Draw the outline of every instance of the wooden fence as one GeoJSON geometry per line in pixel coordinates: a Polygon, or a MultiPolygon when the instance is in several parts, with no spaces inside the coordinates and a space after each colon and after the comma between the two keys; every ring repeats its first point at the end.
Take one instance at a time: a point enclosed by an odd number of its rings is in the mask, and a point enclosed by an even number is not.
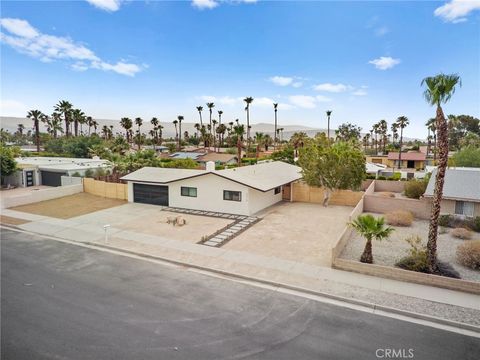
{"type": "Polygon", "coordinates": [[[127,184],[117,183],[113,183],[91,179],[92,178],[84,178],[83,182],[83,186],[84,192],[92,194],[98,196],[108,198],[124,200],[128,200],[128,188],[127,184]]]}
{"type": "MultiPolygon", "coordinates": [[[[292,201],[297,202],[322,203],[323,199],[324,191],[322,187],[314,187],[310,186],[303,182],[296,182],[292,184],[292,201]]],[[[329,204],[333,205],[356,206],[361,199],[365,192],[360,191],[342,190],[338,190],[333,193],[330,199],[329,204]]]]}

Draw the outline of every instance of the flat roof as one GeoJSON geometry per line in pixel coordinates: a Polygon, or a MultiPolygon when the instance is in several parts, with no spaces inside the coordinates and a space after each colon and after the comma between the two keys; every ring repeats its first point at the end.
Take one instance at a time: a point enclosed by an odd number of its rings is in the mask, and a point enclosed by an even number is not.
{"type": "Polygon", "coordinates": [[[82,170],[91,168],[106,167],[112,166],[108,160],[84,158],[76,158],[54,157],[21,157],[15,159],[19,166],[23,168],[30,166],[37,167],[41,170],[56,171],[82,170]]]}
{"type": "Polygon", "coordinates": [[[164,184],[203,175],[210,174],[216,175],[261,191],[265,192],[282,185],[298,180],[302,178],[301,169],[300,167],[279,161],[275,161],[229,169],[214,171],[184,169],[166,168],[159,168],[145,167],[129,174],[121,178],[122,180],[138,182],[146,182],[164,184]]]}
{"type": "MultiPolygon", "coordinates": [[[[401,155],[401,160],[414,161],[422,161],[426,159],[426,154],[421,152],[402,152],[401,155]]],[[[399,152],[389,152],[388,157],[389,160],[398,160],[399,156],[399,152]]]]}

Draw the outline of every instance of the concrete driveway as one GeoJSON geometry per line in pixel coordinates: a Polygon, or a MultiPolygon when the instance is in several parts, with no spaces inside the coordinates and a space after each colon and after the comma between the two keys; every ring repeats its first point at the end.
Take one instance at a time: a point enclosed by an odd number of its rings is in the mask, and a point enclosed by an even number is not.
{"type": "Polygon", "coordinates": [[[353,208],[345,206],[330,206],[326,208],[318,204],[295,202],[285,202],[269,207],[262,215],[262,220],[222,247],[238,250],[310,264],[325,266],[330,266],[332,248],[345,226],[349,215],[353,208]]]}
{"type": "Polygon", "coordinates": [[[163,238],[190,242],[195,243],[199,242],[203,236],[209,235],[233,222],[233,220],[202,216],[175,213],[162,210],[162,206],[134,203],[128,203],[126,204],[69,219],[70,221],[83,224],[87,227],[94,227],[98,228],[108,224],[115,228],[145,234],[159,236],[163,238]],[[182,226],[175,226],[167,223],[167,217],[183,217],[186,221],[186,225],[182,226]]]}

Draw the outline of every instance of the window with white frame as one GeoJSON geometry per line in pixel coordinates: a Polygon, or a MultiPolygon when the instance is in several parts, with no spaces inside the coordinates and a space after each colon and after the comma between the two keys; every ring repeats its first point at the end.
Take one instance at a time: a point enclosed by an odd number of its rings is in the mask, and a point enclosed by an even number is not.
{"type": "Polygon", "coordinates": [[[472,202],[460,201],[456,201],[455,204],[455,214],[457,215],[461,215],[471,217],[473,217],[474,213],[474,203],[472,202]]]}

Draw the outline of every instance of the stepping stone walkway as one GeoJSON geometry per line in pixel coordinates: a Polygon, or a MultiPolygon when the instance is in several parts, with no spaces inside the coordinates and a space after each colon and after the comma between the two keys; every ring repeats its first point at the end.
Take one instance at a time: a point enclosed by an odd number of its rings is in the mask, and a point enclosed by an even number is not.
{"type": "Polygon", "coordinates": [[[220,247],[253,225],[261,219],[253,216],[248,216],[232,214],[217,212],[197,210],[188,209],[172,207],[164,207],[161,211],[167,211],[195,215],[231,219],[235,221],[218,232],[211,235],[199,242],[199,244],[214,247],[220,247]]]}

